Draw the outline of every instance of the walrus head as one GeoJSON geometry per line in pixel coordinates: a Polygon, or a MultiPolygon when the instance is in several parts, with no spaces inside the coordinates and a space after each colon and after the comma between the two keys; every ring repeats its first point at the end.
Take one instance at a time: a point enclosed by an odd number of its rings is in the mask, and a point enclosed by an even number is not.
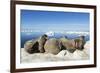
{"type": "Polygon", "coordinates": [[[75,48],[79,50],[83,50],[84,48],[85,41],[85,37],[83,36],[81,36],[73,41],[75,41],[75,48]]]}

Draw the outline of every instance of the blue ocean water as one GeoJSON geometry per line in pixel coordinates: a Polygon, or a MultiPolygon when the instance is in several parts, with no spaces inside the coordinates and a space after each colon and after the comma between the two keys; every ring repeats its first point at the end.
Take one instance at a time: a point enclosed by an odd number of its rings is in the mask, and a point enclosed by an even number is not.
{"type": "MultiPolygon", "coordinates": [[[[24,46],[24,43],[29,40],[36,39],[40,37],[40,36],[44,34],[44,32],[36,32],[32,33],[31,31],[31,33],[21,32],[21,37],[20,35],[21,41],[21,48],[25,47],[24,46]]],[[[54,36],[49,36],[49,38],[58,38],[58,39],[64,36],[70,39],[73,39],[79,37],[79,34],[65,34],[59,33],[55,33],[54,36]]],[[[89,35],[85,35],[85,39],[87,42],[90,38],[90,36],[89,35]]]]}

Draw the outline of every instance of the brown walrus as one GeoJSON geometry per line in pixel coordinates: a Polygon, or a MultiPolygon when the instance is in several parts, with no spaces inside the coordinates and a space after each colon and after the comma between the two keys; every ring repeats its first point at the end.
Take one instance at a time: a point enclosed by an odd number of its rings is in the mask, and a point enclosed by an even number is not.
{"type": "Polygon", "coordinates": [[[39,52],[38,48],[39,44],[37,40],[28,40],[30,41],[26,41],[24,45],[24,49],[29,53],[30,53],[30,54],[39,52]]]}
{"type": "Polygon", "coordinates": [[[39,49],[40,53],[44,53],[45,52],[44,47],[46,40],[47,42],[48,36],[45,34],[41,36],[38,40],[39,45],[39,49]]]}
{"type": "Polygon", "coordinates": [[[84,48],[85,42],[86,44],[85,40],[85,36],[81,36],[78,38],[74,39],[75,41],[75,48],[79,50],[83,50],[84,48]]]}
{"type": "Polygon", "coordinates": [[[40,36],[38,39],[26,41],[24,45],[25,50],[29,53],[32,54],[32,53],[36,53],[40,52],[41,53],[45,52],[44,47],[44,45],[46,41],[48,38],[48,36],[44,34],[45,35],[40,36]]]}
{"type": "Polygon", "coordinates": [[[83,36],[78,37],[80,38],[73,39],[61,38],[60,37],[60,41],[62,45],[62,50],[65,49],[66,49],[70,52],[73,53],[76,49],[81,50],[84,48],[85,41],[85,37],[83,36]]]}
{"type": "Polygon", "coordinates": [[[45,51],[46,53],[50,53],[55,55],[59,53],[61,50],[61,45],[58,39],[54,38],[49,38],[51,39],[47,40],[44,46],[45,51]]]}

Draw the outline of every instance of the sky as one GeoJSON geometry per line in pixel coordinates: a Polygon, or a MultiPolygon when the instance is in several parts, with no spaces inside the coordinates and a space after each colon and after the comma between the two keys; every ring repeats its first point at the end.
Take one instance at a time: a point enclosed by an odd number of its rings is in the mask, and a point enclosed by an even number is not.
{"type": "Polygon", "coordinates": [[[62,32],[65,31],[89,31],[89,15],[90,17],[89,13],[71,12],[62,12],[58,11],[60,12],[52,11],[44,11],[28,10],[21,10],[21,28],[22,30],[31,29],[35,31],[39,30],[40,31],[45,31],[43,32],[48,31],[59,31],[57,32],[62,31],[62,32]]]}

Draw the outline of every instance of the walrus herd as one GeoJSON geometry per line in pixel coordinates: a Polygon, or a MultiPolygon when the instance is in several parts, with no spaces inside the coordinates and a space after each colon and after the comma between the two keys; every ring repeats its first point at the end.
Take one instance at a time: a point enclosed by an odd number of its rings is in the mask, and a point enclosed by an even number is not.
{"type": "Polygon", "coordinates": [[[84,48],[85,42],[85,37],[83,36],[81,36],[77,38],[73,39],[69,39],[65,37],[59,38],[61,39],[51,38],[47,38],[49,37],[45,34],[43,35],[38,38],[34,40],[30,40],[25,42],[24,47],[24,48],[27,52],[31,54],[34,53],[50,53],[55,55],[59,53],[59,52],[63,50],[67,50],[71,53],[73,53],[76,49],[81,50],[85,49],[84,48]]]}

